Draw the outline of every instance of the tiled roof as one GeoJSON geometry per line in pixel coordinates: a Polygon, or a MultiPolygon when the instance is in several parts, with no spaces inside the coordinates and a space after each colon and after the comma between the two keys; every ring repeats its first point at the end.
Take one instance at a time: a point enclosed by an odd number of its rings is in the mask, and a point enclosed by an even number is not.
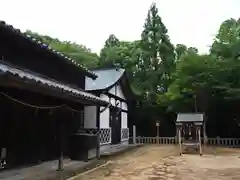
{"type": "Polygon", "coordinates": [[[203,114],[201,113],[182,113],[178,114],[176,122],[203,122],[204,118],[203,120],[203,114]]]}
{"type": "Polygon", "coordinates": [[[26,79],[35,81],[36,82],[40,83],[49,87],[50,88],[55,88],[60,89],[67,92],[71,93],[71,94],[86,100],[91,101],[97,102],[102,105],[107,105],[110,103],[108,102],[103,100],[98,97],[77,88],[74,88],[67,85],[64,85],[60,83],[53,80],[48,79],[40,76],[41,75],[36,75],[30,72],[27,72],[16,68],[9,65],[3,64],[0,63],[0,72],[7,73],[17,76],[22,79],[26,78],[26,79]]]}
{"type": "Polygon", "coordinates": [[[97,69],[92,71],[98,76],[98,78],[94,80],[86,77],[85,88],[87,91],[96,90],[102,90],[107,88],[111,86],[117,82],[122,76],[124,74],[125,70],[120,68],[119,69],[113,68],[109,68],[111,69],[97,69]]]}
{"type": "Polygon", "coordinates": [[[7,28],[7,29],[12,31],[12,32],[17,34],[18,35],[22,36],[22,37],[27,39],[38,45],[42,48],[67,61],[72,63],[73,64],[77,66],[87,73],[88,73],[91,78],[97,78],[96,74],[95,74],[82,65],[78,63],[74,60],[71,58],[66,56],[62,53],[51,48],[51,47],[44,43],[40,41],[25,33],[23,33],[18,29],[15,28],[11,25],[6,24],[4,21],[0,21],[0,26],[7,28]]]}

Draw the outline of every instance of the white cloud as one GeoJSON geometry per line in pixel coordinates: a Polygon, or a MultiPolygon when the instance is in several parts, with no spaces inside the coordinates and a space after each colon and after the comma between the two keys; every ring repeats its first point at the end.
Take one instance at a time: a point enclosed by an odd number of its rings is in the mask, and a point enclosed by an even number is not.
{"type": "MultiPolygon", "coordinates": [[[[5,21],[24,31],[27,29],[64,40],[74,41],[87,46],[95,52],[99,52],[108,36],[112,33],[122,40],[132,40],[139,39],[148,10],[152,2],[151,0],[97,0],[43,0],[39,1],[33,0],[4,0],[0,2],[1,9],[0,14],[0,19],[5,21]]],[[[169,31],[169,36],[174,44],[180,43],[197,47],[202,53],[208,50],[207,46],[211,44],[213,38],[218,29],[221,22],[228,18],[239,18],[239,14],[240,1],[236,0],[180,0],[155,0],[159,9],[159,13],[162,19],[169,31]]]]}

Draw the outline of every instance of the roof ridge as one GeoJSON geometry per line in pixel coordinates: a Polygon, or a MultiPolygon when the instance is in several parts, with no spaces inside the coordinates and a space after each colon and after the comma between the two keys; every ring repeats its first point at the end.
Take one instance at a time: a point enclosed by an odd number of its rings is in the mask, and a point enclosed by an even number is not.
{"type": "Polygon", "coordinates": [[[76,66],[80,67],[82,69],[88,73],[95,78],[97,77],[97,75],[83,65],[78,63],[73,59],[67,56],[63,53],[55,50],[48,45],[39,40],[38,40],[30,35],[29,35],[25,33],[21,32],[21,30],[16,28],[11,25],[8,24],[4,21],[0,21],[0,25],[4,26],[4,27],[9,29],[13,31],[13,32],[18,34],[29,40],[34,43],[38,45],[42,48],[43,48],[65,60],[67,60],[76,66]]]}

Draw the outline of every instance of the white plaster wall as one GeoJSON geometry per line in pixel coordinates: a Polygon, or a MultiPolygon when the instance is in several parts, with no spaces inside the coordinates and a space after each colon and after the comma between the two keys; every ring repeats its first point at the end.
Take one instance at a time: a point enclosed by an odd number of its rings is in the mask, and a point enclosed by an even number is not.
{"type": "Polygon", "coordinates": [[[120,85],[117,85],[117,89],[116,93],[118,94],[115,94],[119,97],[120,97],[125,100],[125,97],[122,91],[122,89],[120,85]]]}
{"type": "Polygon", "coordinates": [[[120,85],[116,85],[112,87],[108,92],[112,94],[122,98],[123,99],[125,99],[125,97],[123,93],[120,85]],[[117,87],[116,94],[115,93],[115,87],[117,87]]]}
{"type": "MultiPolygon", "coordinates": [[[[109,119],[110,111],[108,107],[104,112],[100,113],[100,128],[109,128],[109,119]]],[[[100,97],[103,101],[104,100],[109,101],[109,99],[107,95],[103,94],[101,94],[100,97]]],[[[100,110],[104,109],[104,107],[101,107],[100,110]]]]}
{"type": "MultiPolygon", "coordinates": [[[[104,112],[100,113],[100,128],[109,128],[109,112],[110,114],[109,109],[108,107],[104,112]]],[[[103,109],[105,108],[100,108],[103,109]]]]}
{"type": "Polygon", "coordinates": [[[115,95],[115,86],[113,86],[108,92],[114,95],[115,95]]]}
{"type": "MultiPolygon", "coordinates": [[[[126,99],[123,93],[120,85],[116,85],[117,88],[116,93],[115,95],[115,86],[111,88],[108,92],[119,97],[123,99],[126,99]]],[[[124,101],[122,104],[122,109],[127,110],[128,108],[127,109],[127,105],[124,101]]],[[[115,106],[115,101],[112,97],[111,99],[111,103],[115,106]]],[[[120,107],[120,103],[119,102],[118,107],[120,107]]]]}
{"type": "Polygon", "coordinates": [[[121,121],[122,119],[121,123],[121,127],[124,128],[128,128],[128,119],[127,121],[128,116],[126,112],[121,112],[121,117],[122,117],[121,121]]]}
{"type": "Polygon", "coordinates": [[[127,103],[123,102],[122,103],[122,109],[127,110],[128,110],[127,103]]]}
{"type": "MultiPolygon", "coordinates": [[[[115,92],[115,86],[111,88],[108,92],[119,97],[123,99],[126,99],[123,93],[120,85],[116,85],[116,89],[117,88],[115,92]]],[[[128,114],[126,112],[122,112],[121,117],[121,127],[124,128],[128,128],[128,114]]],[[[123,102],[121,103],[123,104],[120,103],[116,106],[120,107],[125,110],[128,110],[127,103],[123,102]]],[[[115,101],[112,97],[110,101],[115,107],[115,101]]],[[[117,102],[118,104],[118,101],[117,102]]]]}
{"type": "Polygon", "coordinates": [[[84,109],[84,128],[96,128],[96,123],[97,107],[95,106],[85,106],[84,109]]]}

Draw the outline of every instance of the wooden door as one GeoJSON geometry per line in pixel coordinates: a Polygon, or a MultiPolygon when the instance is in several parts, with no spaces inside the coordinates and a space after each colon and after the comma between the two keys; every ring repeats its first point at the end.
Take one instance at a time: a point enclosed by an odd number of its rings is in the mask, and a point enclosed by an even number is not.
{"type": "Polygon", "coordinates": [[[112,144],[119,144],[121,141],[121,112],[119,112],[118,108],[113,108],[110,110],[110,114],[111,128],[111,132],[112,132],[111,134],[112,144]]]}

